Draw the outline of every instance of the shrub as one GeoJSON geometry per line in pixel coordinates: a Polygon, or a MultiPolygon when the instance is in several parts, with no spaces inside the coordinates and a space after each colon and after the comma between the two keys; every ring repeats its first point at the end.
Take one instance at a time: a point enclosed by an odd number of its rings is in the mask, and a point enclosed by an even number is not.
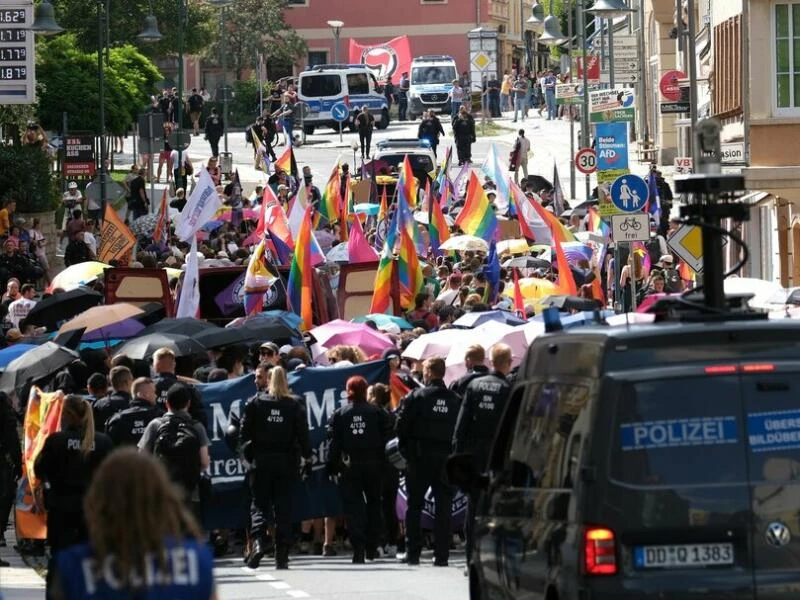
{"type": "Polygon", "coordinates": [[[17,212],[24,213],[44,212],[53,210],[59,206],[60,200],[57,183],[57,179],[54,175],[50,158],[41,148],[25,146],[0,146],[0,196],[4,202],[11,195],[17,199],[17,212]]]}

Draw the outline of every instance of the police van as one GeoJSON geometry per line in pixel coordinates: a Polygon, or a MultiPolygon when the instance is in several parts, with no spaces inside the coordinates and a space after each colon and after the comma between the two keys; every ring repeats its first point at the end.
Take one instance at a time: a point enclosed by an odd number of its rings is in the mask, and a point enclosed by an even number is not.
{"type": "Polygon", "coordinates": [[[305,134],[312,134],[316,127],[329,126],[338,129],[340,124],[331,116],[331,108],[341,101],[347,105],[351,114],[344,126],[355,128],[354,117],[356,112],[366,105],[375,119],[375,124],[378,129],[386,129],[389,124],[389,107],[372,72],[364,64],[328,64],[315,66],[299,74],[298,81],[298,99],[307,105],[308,110],[303,120],[305,134]]]}
{"type": "MultiPolygon", "coordinates": [[[[779,600],[799,597],[800,591],[800,322],[788,319],[768,320],[766,314],[748,309],[745,299],[724,296],[720,218],[745,219],[746,206],[730,200],[717,204],[706,199],[681,208],[681,215],[701,215],[694,223],[704,228],[705,288],[663,301],[656,307],[658,321],[646,325],[596,326],[549,333],[535,339],[522,362],[507,407],[497,430],[488,466],[475,465],[466,454],[451,457],[447,468],[451,480],[476,493],[475,547],[469,566],[471,599],[524,598],[547,600],[707,600],[779,600]]],[[[708,178],[675,186],[680,193],[725,188],[727,175],[708,178]]]]}
{"type": "Polygon", "coordinates": [[[410,70],[407,117],[413,121],[425,111],[430,109],[438,113],[451,113],[451,102],[452,82],[458,78],[455,60],[451,56],[441,55],[429,55],[418,57],[413,59],[410,70]]]}

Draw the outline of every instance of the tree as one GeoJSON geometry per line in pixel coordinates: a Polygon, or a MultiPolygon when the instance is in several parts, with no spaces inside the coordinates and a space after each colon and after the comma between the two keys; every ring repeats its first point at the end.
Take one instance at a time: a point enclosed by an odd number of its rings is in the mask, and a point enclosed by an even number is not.
{"type": "MultiPolygon", "coordinates": [[[[284,21],[284,10],[287,6],[286,0],[234,0],[235,4],[225,12],[225,28],[223,44],[228,57],[228,67],[236,73],[236,80],[240,79],[244,70],[257,68],[258,55],[262,54],[265,60],[293,64],[295,60],[304,54],[307,48],[306,42],[284,21]]],[[[206,57],[219,62],[220,52],[219,36],[217,42],[210,47],[206,57]]]]}
{"type": "MultiPolygon", "coordinates": [[[[37,42],[37,87],[40,121],[45,129],[61,130],[62,113],[66,112],[69,120],[69,129],[75,131],[98,131],[99,95],[97,64],[97,53],[86,53],[77,48],[75,37],[72,33],[37,42]]],[[[106,128],[109,133],[121,135],[128,130],[136,115],[149,105],[149,96],[156,91],[155,84],[163,78],[153,63],[131,45],[110,49],[109,61],[105,69],[105,104],[106,128]]]]}

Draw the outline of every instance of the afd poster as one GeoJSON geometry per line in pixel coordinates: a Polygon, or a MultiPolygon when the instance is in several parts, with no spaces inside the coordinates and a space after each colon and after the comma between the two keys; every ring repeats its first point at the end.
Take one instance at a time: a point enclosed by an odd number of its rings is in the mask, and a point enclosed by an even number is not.
{"type": "Polygon", "coordinates": [[[597,123],[596,128],[596,135],[597,171],[603,171],[617,169],[629,169],[628,140],[628,127],[626,122],[614,122],[612,123],[597,123]]]}

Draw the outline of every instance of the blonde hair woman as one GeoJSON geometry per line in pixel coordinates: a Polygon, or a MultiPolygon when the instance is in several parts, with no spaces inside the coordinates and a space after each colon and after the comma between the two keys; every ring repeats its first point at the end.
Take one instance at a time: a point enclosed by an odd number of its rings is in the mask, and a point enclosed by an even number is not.
{"type": "Polygon", "coordinates": [[[213,579],[213,557],[201,530],[186,507],[175,486],[171,484],[165,469],[155,457],[126,447],[117,451],[100,466],[86,495],[83,508],[87,518],[89,541],[61,552],[55,559],[52,597],[58,599],[78,599],[122,597],[167,597],[177,600],[189,599],[216,600],[213,579]]]}

